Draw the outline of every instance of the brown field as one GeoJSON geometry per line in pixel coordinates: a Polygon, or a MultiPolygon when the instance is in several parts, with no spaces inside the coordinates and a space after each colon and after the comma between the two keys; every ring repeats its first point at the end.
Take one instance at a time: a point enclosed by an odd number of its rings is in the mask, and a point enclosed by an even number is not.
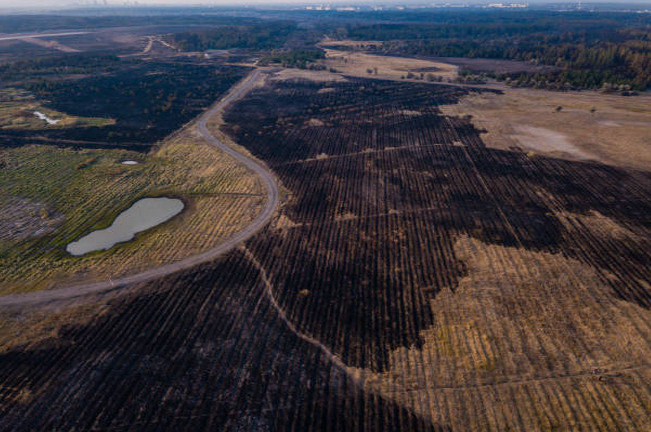
{"type": "Polygon", "coordinates": [[[504,94],[488,93],[474,94],[462,99],[458,104],[442,107],[443,112],[452,115],[473,115],[473,124],[487,132],[481,136],[488,147],[507,149],[515,146],[534,153],[580,160],[594,160],[609,164],[647,170],[651,165],[651,136],[648,129],[651,122],[651,96],[626,97],[589,92],[578,92],[564,93],[525,89],[504,89],[504,94]],[[560,106],[562,111],[555,111],[560,106]]]}

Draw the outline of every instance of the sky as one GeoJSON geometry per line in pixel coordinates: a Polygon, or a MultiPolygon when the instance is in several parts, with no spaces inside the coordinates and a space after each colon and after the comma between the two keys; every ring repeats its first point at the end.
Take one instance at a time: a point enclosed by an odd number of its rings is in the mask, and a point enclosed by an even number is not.
{"type": "MultiPolygon", "coordinates": [[[[253,4],[284,4],[345,3],[351,4],[360,3],[386,4],[393,3],[413,4],[420,3],[478,3],[485,4],[491,2],[517,3],[521,2],[538,3],[570,3],[579,1],[565,0],[376,0],[295,0],[245,0],[241,1],[235,0],[137,0],[138,5],[197,5],[214,6],[219,5],[223,6],[253,4]]],[[[0,9],[20,9],[38,7],[54,9],[69,7],[86,3],[91,4],[94,0],[0,0],[0,9]]],[[[651,4],[651,0],[627,0],[623,1],[613,0],[584,0],[584,3],[602,3],[651,4]]],[[[127,2],[133,4],[135,0],[107,0],[108,5],[120,6],[127,2]]]]}

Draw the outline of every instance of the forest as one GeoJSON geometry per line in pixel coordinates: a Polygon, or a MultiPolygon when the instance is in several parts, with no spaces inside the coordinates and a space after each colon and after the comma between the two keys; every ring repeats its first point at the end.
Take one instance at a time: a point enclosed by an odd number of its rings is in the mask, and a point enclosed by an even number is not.
{"type": "Polygon", "coordinates": [[[83,9],[77,15],[73,9],[66,14],[52,15],[31,14],[27,15],[0,15],[0,33],[12,33],[33,31],[73,29],[97,29],[113,27],[156,25],[223,25],[228,24],[254,22],[259,20],[243,17],[223,16],[212,14],[189,14],[187,10],[164,8],[158,11],[150,9],[142,16],[136,15],[133,10],[113,8],[104,15],[99,11],[97,16],[84,15],[83,9]]]}
{"type": "MultiPolygon", "coordinates": [[[[261,59],[261,64],[279,64],[283,67],[293,67],[301,69],[305,69],[309,68],[313,69],[318,67],[315,61],[325,58],[325,53],[322,49],[316,48],[307,48],[305,49],[297,49],[281,51],[273,51],[261,59]]],[[[322,64],[320,68],[325,68],[322,64]]]]}
{"type": "Polygon", "coordinates": [[[651,87],[651,18],[641,14],[573,14],[569,16],[548,12],[522,12],[524,13],[470,14],[467,21],[459,22],[459,18],[450,16],[448,23],[442,20],[434,24],[391,24],[349,25],[332,32],[332,37],[359,40],[371,40],[384,41],[380,47],[369,46],[368,49],[387,54],[402,55],[484,58],[522,60],[532,63],[553,66],[557,69],[536,74],[526,73],[514,74],[508,78],[521,84],[540,87],[571,88],[601,88],[610,85],[626,85],[635,90],[644,90],[651,87]]]}
{"type": "Polygon", "coordinates": [[[208,30],[197,30],[179,33],[172,35],[172,42],[177,46],[185,51],[201,51],[211,49],[237,49],[260,50],[279,48],[285,45],[291,35],[295,33],[297,29],[296,23],[290,22],[275,21],[261,24],[245,25],[233,25],[223,26],[208,30]]]}
{"type": "Polygon", "coordinates": [[[86,53],[73,53],[75,54],[52,55],[40,58],[27,58],[12,62],[0,64],[0,79],[4,81],[9,81],[18,80],[25,81],[48,78],[60,78],[65,75],[72,74],[88,74],[112,72],[117,70],[124,65],[117,56],[108,54],[86,53]]]}

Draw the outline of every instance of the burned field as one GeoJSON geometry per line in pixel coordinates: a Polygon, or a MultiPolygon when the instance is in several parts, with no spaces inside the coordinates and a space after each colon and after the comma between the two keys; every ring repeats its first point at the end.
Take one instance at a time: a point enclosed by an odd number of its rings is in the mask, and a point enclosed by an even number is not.
{"type": "Polygon", "coordinates": [[[237,250],[215,262],[137,287],[93,312],[87,322],[62,326],[53,336],[4,349],[0,357],[0,428],[20,430],[55,429],[157,429],[164,425],[175,430],[520,430],[645,430],[651,426],[650,298],[651,180],[650,173],[525,154],[519,150],[488,149],[469,118],[444,116],[437,107],[454,103],[473,89],[350,78],[344,82],[272,81],[250,93],[226,113],[224,131],[269,166],[290,194],[276,221],[237,250]]]}
{"type": "Polygon", "coordinates": [[[246,68],[200,63],[183,60],[156,61],[122,60],[113,55],[95,54],[75,54],[34,60],[27,60],[0,66],[0,75],[15,87],[28,91],[44,103],[44,107],[72,115],[110,119],[116,123],[108,126],[94,127],[48,128],[45,124],[42,130],[0,130],[0,146],[11,147],[34,143],[83,148],[120,148],[146,152],[156,143],[194,118],[217,99],[246,73],[246,68]]]}

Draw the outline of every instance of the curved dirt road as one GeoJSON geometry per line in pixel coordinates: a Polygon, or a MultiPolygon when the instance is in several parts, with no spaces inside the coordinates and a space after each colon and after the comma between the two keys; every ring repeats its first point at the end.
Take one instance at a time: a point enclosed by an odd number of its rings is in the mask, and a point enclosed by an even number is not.
{"type": "Polygon", "coordinates": [[[266,189],[267,195],[267,200],[263,208],[254,221],[249,225],[219,245],[200,254],[189,257],[182,260],[138,273],[106,281],[75,285],[56,289],[22,294],[0,296],[0,310],[32,306],[49,303],[53,301],[74,299],[74,298],[113,290],[125,285],[148,281],[213,260],[219,256],[229,251],[252,236],[265,226],[274,213],[279,201],[279,191],[278,186],[272,174],[266,168],[247,156],[236,151],[217,139],[208,131],[206,124],[210,117],[238,98],[256,82],[260,74],[260,70],[256,70],[239,84],[219,102],[202,115],[197,124],[197,129],[207,141],[232,157],[251,170],[260,177],[266,189]]]}

